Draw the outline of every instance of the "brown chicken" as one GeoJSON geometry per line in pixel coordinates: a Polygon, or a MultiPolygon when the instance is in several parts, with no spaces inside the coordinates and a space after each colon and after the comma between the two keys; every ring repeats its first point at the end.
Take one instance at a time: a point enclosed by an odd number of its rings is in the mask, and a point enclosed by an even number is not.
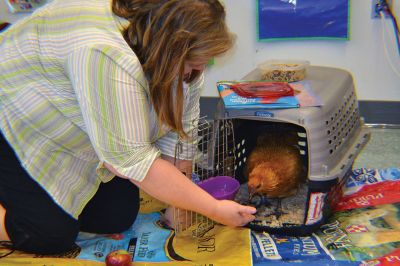
{"type": "Polygon", "coordinates": [[[251,152],[246,163],[245,171],[245,175],[248,179],[248,185],[250,196],[255,195],[261,195],[270,198],[282,198],[294,195],[301,181],[304,177],[304,173],[303,166],[297,144],[297,135],[294,133],[274,134],[270,133],[258,137],[256,146],[251,152]]]}

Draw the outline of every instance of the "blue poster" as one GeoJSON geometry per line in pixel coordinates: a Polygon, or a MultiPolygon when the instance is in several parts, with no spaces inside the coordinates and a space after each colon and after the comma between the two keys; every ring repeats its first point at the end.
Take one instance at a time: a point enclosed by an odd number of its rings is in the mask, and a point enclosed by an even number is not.
{"type": "Polygon", "coordinates": [[[350,0],[337,0],[333,1],[329,0],[258,0],[257,6],[258,12],[257,16],[258,24],[258,39],[261,41],[269,41],[291,39],[328,39],[349,40],[349,34],[350,0]]]}

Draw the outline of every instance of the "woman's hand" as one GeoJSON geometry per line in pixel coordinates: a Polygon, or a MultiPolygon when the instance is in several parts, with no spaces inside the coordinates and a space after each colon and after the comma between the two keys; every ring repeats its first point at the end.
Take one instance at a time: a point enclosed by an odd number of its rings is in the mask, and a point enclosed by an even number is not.
{"type": "MultiPolygon", "coordinates": [[[[185,176],[174,166],[168,161],[161,159],[156,159],[153,163],[144,179],[139,182],[133,179],[130,179],[134,184],[150,195],[163,202],[181,209],[190,210],[206,216],[219,223],[230,226],[242,226],[254,220],[256,211],[255,207],[245,206],[230,200],[217,200],[194,183],[185,176]]],[[[113,167],[105,163],[105,165],[109,170],[117,175],[119,174],[113,167]]],[[[120,175],[118,176],[125,178],[130,178],[120,175]]]]}
{"type": "Polygon", "coordinates": [[[256,208],[249,206],[245,206],[233,201],[227,200],[218,200],[214,212],[210,216],[210,218],[222,224],[230,226],[243,226],[247,224],[255,219],[256,208]]]}
{"type": "MultiPolygon", "coordinates": [[[[215,214],[210,216],[209,218],[219,223],[229,226],[241,226],[245,225],[254,220],[255,216],[253,215],[256,211],[255,207],[245,206],[241,205],[233,201],[227,200],[218,200],[215,210],[215,214]]],[[[180,209],[175,207],[169,206],[166,210],[165,214],[161,218],[165,224],[172,228],[176,230],[183,231],[187,229],[199,220],[198,214],[191,211],[187,210],[180,209]]]]}

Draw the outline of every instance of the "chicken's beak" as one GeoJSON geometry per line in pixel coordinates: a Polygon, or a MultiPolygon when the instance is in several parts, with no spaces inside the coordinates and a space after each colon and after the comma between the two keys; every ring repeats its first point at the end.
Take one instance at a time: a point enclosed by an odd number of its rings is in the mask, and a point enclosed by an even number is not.
{"type": "Polygon", "coordinates": [[[257,194],[259,189],[261,188],[261,184],[258,184],[258,185],[254,187],[255,186],[250,186],[248,187],[249,193],[250,198],[251,198],[256,194],[257,194]]]}

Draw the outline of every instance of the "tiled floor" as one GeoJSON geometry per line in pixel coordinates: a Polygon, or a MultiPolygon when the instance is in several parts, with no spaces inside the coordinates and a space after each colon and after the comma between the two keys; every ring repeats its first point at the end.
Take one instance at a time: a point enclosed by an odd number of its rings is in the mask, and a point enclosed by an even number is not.
{"type": "Polygon", "coordinates": [[[356,159],[353,167],[354,169],[359,168],[365,167],[370,168],[384,168],[395,167],[400,168],[400,125],[396,126],[389,126],[391,127],[380,125],[375,125],[370,127],[371,137],[369,141],[363,149],[356,159]]]}

